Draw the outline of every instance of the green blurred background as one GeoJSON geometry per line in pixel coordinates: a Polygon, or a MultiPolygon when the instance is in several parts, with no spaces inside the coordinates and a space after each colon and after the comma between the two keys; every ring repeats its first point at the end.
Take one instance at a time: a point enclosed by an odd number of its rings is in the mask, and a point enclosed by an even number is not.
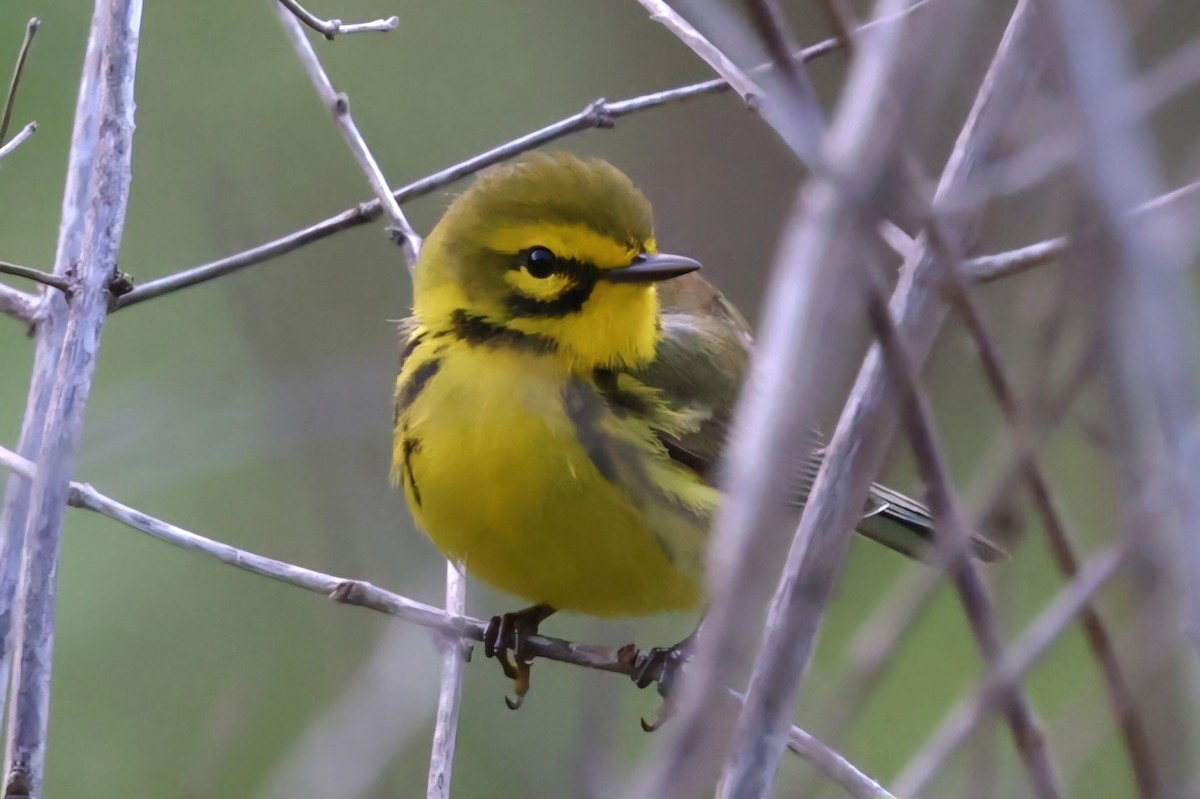
{"type": "MultiPolygon", "coordinates": [[[[396,354],[394,320],[407,314],[411,289],[400,257],[378,224],[344,233],[245,272],[121,312],[107,325],[78,476],[126,503],[222,541],[335,574],[364,578],[427,602],[441,602],[443,563],[388,484],[390,397],[396,354]]],[[[47,791],[50,796],[126,797],[423,796],[439,658],[423,631],[170,548],[95,515],[72,512],[64,551],[47,791]]],[[[141,282],[238,251],[319,220],[368,197],[368,190],[265,2],[147,3],[142,30],[133,190],[120,266],[141,282]]],[[[536,0],[519,3],[360,0],[314,6],[315,13],[351,19],[400,14],[398,32],[314,42],[390,180],[398,186],[578,110],[597,97],[617,99],[710,77],[705,67],[634,3],[536,0]]],[[[554,145],[610,159],[630,173],[655,203],[661,244],[700,258],[715,281],[754,319],[782,217],[803,174],[766,127],[729,95],[647,112],[554,145]]],[[[599,795],[650,749],[637,717],[654,713],[657,699],[610,675],[542,662],[527,706],[514,714],[500,701],[508,685],[481,656],[468,668],[455,779],[457,797],[599,795]]],[[[40,132],[0,171],[0,258],[45,268],[52,265],[75,92],[90,9],[82,2],[26,0],[0,6],[0,69],[12,62],[28,16],[42,17],[13,124],[37,119],[40,132]]],[[[944,591],[911,636],[844,751],[886,783],[978,673],[978,660],[954,596],[944,591]]],[[[1077,796],[1124,796],[1132,786],[1081,639],[1072,633],[1031,680],[1035,697],[1077,796]]],[[[1103,404],[1094,386],[1048,446],[1049,463],[1082,545],[1091,550],[1114,531],[1112,475],[1086,429],[1104,423],[1103,404]]],[[[964,486],[1001,425],[965,338],[950,331],[932,360],[929,381],[949,455],[964,486]]],[[[906,564],[876,546],[857,543],[808,683],[798,721],[821,734],[827,697],[846,668],[846,644],[906,564]]],[[[1055,266],[978,292],[1010,365],[1029,391],[1040,359],[1034,328],[1062,286],[1055,266]]],[[[988,3],[962,35],[949,103],[912,134],[929,165],[941,164],[1012,5],[1008,1],[988,3]]],[[[1059,586],[1031,518],[1029,536],[1011,562],[990,569],[1010,632],[1016,633],[1059,586]]],[[[1060,231],[1068,212],[1040,187],[998,201],[984,249],[1022,244],[1060,231]]],[[[33,348],[18,324],[0,319],[0,443],[17,441],[33,348]]],[[[1197,34],[1200,8],[1181,0],[1133,6],[1145,64],[1197,34]]],[[[549,634],[612,643],[665,644],[688,631],[692,618],[670,617],[620,625],[556,616],[549,634]]],[[[1157,115],[1173,185],[1196,173],[1197,101],[1193,92],[1157,115]]],[[[791,3],[797,36],[807,44],[830,35],[814,2],[791,3]]],[[[1003,731],[997,731],[1001,796],[1026,792],[1003,731]]],[[[457,185],[408,206],[417,230],[428,231],[457,185]]],[[[835,98],[846,64],[836,55],[811,66],[824,97],[835,98]]],[[[468,609],[477,616],[512,609],[514,602],[472,583],[468,609]]],[[[888,478],[900,488],[919,488],[901,446],[888,478]]],[[[809,784],[808,767],[789,759],[779,795],[809,784]]],[[[939,789],[960,796],[972,757],[969,749],[939,789]]],[[[837,788],[818,781],[815,796],[838,796],[837,788]]],[[[1067,302],[1071,323],[1087,317],[1067,302]]]]}

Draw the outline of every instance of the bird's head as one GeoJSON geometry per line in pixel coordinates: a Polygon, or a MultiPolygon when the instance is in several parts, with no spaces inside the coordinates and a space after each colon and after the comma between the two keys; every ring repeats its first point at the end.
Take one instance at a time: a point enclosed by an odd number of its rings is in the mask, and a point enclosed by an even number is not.
{"type": "Polygon", "coordinates": [[[657,253],[650,204],[628,177],[607,162],[557,154],[530,154],[515,162],[487,170],[453,203],[427,239],[417,270],[414,304],[416,316],[427,326],[440,327],[467,316],[492,326],[547,340],[578,369],[638,364],[653,357],[658,335],[659,307],[654,283],[696,270],[700,265],[691,259],[657,253]]]}

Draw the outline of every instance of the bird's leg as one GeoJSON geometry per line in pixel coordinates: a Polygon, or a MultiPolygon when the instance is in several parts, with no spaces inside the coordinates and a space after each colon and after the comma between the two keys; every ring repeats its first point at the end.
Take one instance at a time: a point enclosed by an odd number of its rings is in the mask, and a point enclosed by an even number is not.
{"type": "Polygon", "coordinates": [[[643,654],[631,678],[639,688],[643,689],[657,682],[657,691],[664,700],[656,719],[652,722],[647,722],[644,718],[640,721],[645,732],[653,732],[668,720],[672,711],[670,693],[677,677],[691,657],[702,625],[698,625],[695,630],[674,646],[654,648],[643,654]]]}
{"type": "Polygon", "coordinates": [[[515,710],[521,706],[530,684],[531,658],[527,656],[526,649],[529,636],[537,634],[539,624],[555,612],[554,608],[546,604],[539,604],[522,610],[492,617],[485,631],[483,640],[485,656],[497,658],[506,677],[514,681],[514,697],[504,697],[509,708],[515,710]]]}

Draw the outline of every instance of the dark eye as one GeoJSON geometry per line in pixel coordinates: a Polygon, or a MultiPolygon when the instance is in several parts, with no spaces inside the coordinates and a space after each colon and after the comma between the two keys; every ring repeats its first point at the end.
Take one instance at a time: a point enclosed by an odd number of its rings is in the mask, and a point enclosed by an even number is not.
{"type": "Polygon", "coordinates": [[[539,246],[529,250],[526,257],[526,267],[529,273],[536,278],[546,278],[553,274],[557,265],[557,257],[551,250],[539,246]]]}

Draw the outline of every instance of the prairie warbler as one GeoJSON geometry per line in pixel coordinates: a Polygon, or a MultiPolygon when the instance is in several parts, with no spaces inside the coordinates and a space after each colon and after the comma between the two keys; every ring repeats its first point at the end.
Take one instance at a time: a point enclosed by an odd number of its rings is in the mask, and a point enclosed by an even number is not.
{"type": "MultiPolygon", "coordinates": [[[[485,582],[535,604],[526,610],[494,617],[485,645],[517,683],[518,700],[528,685],[528,665],[521,644],[556,609],[603,616],[632,616],[696,607],[702,602],[707,531],[720,499],[713,475],[753,343],[748,324],[718,291],[694,273],[701,265],[686,257],[659,253],[649,203],[625,175],[608,163],[560,154],[534,154],[482,173],[472,187],[455,199],[426,241],[416,270],[413,315],[402,324],[403,349],[396,391],[392,478],[403,487],[414,518],[448,557],[485,582]]],[[[888,488],[875,486],[858,531],[906,555],[917,556],[930,544],[931,520],[924,506],[888,488]]],[[[796,484],[800,502],[820,460],[815,455],[796,484]]],[[[997,551],[979,539],[976,552],[985,558],[997,551]]]]}

